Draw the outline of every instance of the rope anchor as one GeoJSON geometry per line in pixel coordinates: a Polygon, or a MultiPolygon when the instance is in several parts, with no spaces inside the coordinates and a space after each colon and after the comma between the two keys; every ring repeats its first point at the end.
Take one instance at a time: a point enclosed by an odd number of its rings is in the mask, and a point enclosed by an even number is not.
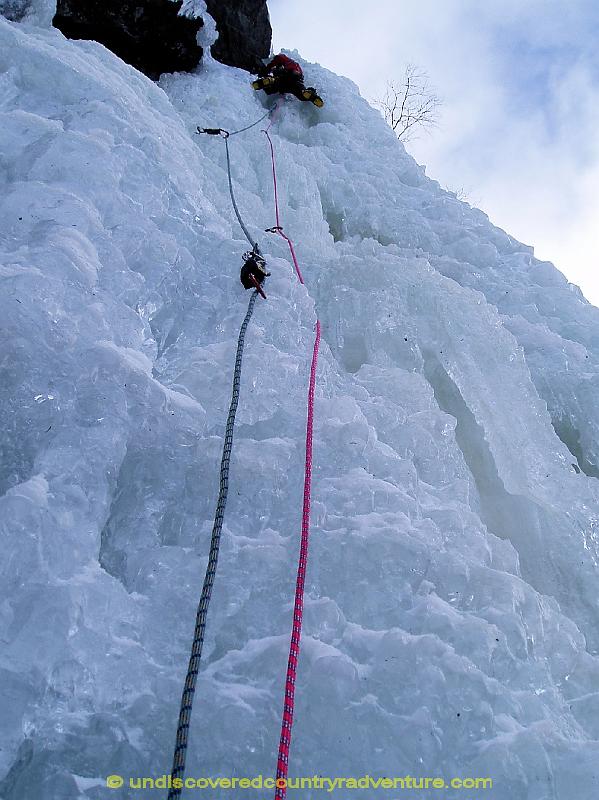
{"type": "Polygon", "coordinates": [[[222,138],[228,138],[231,134],[224,129],[220,128],[201,128],[199,125],[196,132],[199,134],[218,135],[224,136],[222,138]]]}

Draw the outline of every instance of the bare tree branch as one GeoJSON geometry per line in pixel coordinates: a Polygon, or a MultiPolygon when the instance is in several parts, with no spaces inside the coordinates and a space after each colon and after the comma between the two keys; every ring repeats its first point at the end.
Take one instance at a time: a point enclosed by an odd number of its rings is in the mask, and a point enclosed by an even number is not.
{"type": "Polygon", "coordinates": [[[398,139],[405,141],[415,138],[418,129],[429,129],[438,125],[439,109],[442,102],[430,84],[428,76],[425,72],[412,64],[408,64],[405,69],[403,80],[400,86],[389,81],[384,98],[373,103],[380,109],[386,121],[395,132],[398,139]]]}

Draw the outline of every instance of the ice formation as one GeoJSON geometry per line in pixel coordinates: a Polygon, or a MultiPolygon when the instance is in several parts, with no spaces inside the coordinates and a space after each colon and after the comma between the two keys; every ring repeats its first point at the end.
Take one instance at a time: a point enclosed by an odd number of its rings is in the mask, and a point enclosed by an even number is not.
{"type": "MultiPolygon", "coordinates": [[[[278,740],[300,520],[306,389],[315,313],[324,325],[316,408],[313,525],[290,776],[490,776],[494,787],[479,795],[497,800],[595,800],[599,791],[598,410],[599,314],[558,271],[426,176],[350,82],[310,63],[305,72],[327,101],[323,110],[289,100],[273,129],[284,223],[296,244],[307,286],[297,284],[284,242],[263,232],[274,223],[269,156],[260,126],[230,140],[238,202],[268,258],[272,274],[248,335],[229,504],[193,720],[187,774],[199,777],[273,775],[278,740]]],[[[250,90],[247,73],[211,61],[194,75],[166,75],[157,86],[93,42],[69,42],[56,30],[23,26],[0,19],[0,203],[1,347],[2,736],[0,796],[5,800],[75,800],[142,796],[139,790],[106,790],[106,775],[159,776],[170,770],[180,695],[211,528],[235,342],[248,299],[237,278],[246,242],[230,208],[222,140],[194,135],[196,124],[238,128],[262,115],[266,101],[250,90]]],[[[448,789],[442,797],[465,798],[468,792],[448,789]]]]}

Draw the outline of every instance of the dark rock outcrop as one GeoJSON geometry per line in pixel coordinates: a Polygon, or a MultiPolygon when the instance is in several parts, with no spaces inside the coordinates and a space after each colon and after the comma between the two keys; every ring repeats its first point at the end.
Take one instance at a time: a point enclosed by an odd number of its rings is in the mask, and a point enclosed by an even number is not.
{"type": "Polygon", "coordinates": [[[216,22],[219,35],[217,42],[212,46],[211,52],[215,59],[225,64],[253,71],[258,61],[269,56],[272,37],[272,32],[266,0],[206,0],[207,10],[216,22]]]}
{"type": "Polygon", "coordinates": [[[169,0],[58,0],[57,9],[53,24],[69,38],[94,40],[103,44],[125,61],[153,79],[157,79],[162,72],[188,71],[196,67],[202,57],[202,48],[196,43],[196,35],[203,24],[200,19],[190,19],[177,15],[182,3],[169,0]]]}
{"type": "MultiPolygon", "coordinates": [[[[74,0],[58,0],[56,13],[53,24],[69,38],[94,40],[103,44],[125,61],[155,80],[164,72],[189,71],[197,66],[204,52],[195,39],[204,21],[178,15],[183,0],[74,0]]],[[[269,56],[272,34],[266,0],[207,0],[207,10],[216,22],[219,38],[212,48],[213,57],[226,64],[253,71],[258,60],[269,56]]]]}

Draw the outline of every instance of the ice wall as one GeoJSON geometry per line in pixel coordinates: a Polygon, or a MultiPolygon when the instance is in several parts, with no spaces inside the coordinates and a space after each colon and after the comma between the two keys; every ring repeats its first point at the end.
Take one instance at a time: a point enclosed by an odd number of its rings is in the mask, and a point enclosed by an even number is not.
{"type": "MultiPolygon", "coordinates": [[[[273,774],[295,577],[301,501],[306,385],[316,312],[324,325],[317,395],[313,526],[291,774],[490,776],[492,800],[595,800],[598,776],[597,474],[599,314],[555,269],[426,177],[351,83],[312,64],[305,71],[327,101],[323,111],[289,100],[273,130],[284,222],[296,244],[308,288],[297,285],[284,243],[263,232],[274,223],[269,154],[259,127],[230,141],[239,204],[269,258],[268,301],[258,305],[248,338],[230,498],[191,735],[190,776],[273,774]]],[[[0,160],[1,392],[2,679],[3,703],[0,795],[4,800],[106,797],[106,775],[160,775],[169,771],[181,688],[210,536],[235,342],[248,299],[237,279],[245,242],[230,209],[222,140],[194,135],[196,124],[239,128],[263,114],[263,100],[250,90],[246,73],[211,62],[195,75],[165,76],[158,87],[93,42],[67,42],[57,31],[26,29],[0,18],[0,160]]],[[[111,797],[140,797],[124,788],[111,797]]]]}

